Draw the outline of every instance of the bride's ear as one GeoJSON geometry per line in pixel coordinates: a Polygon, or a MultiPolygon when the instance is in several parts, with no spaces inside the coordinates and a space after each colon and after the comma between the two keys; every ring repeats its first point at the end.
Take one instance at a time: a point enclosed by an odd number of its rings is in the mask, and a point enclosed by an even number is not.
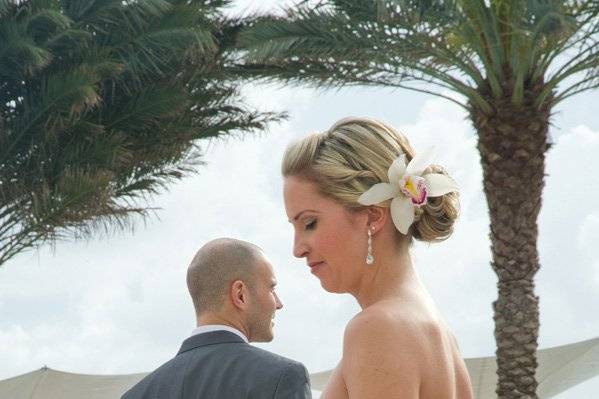
{"type": "Polygon", "coordinates": [[[389,218],[389,208],[387,208],[376,206],[369,206],[367,209],[368,225],[373,233],[375,234],[382,229],[385,224],[389,218]]]}

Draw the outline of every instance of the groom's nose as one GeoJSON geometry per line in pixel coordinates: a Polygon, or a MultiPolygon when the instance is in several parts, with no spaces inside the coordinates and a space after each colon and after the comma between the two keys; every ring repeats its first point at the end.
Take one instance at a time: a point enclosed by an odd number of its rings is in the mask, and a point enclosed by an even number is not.
{"type": "Polygon", "coordinates": [[[276,309],[279,310],[283,307],[283,305],[280,299],[276,293],[275,292],[276,305],[276,309]]]}

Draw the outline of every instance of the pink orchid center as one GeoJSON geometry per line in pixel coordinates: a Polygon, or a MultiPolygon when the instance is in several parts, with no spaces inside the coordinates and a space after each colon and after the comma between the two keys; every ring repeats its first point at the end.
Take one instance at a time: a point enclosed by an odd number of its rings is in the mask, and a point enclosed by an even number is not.
{"type": "Polygon", "coordinates": [[[420,207],[426,203],[427,199],[427,191],[425,179],[419,176],[411,175],[406,175],[401,178],[400,183],[400,188],[403,193],[410,198],[412,202],[415,206],[420,207]]]}

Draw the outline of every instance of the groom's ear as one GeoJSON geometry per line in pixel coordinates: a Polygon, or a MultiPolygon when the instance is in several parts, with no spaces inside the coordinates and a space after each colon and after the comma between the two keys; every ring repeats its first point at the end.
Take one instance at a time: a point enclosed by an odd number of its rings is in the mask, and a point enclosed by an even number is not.
{"type": "Polygon", "coordinates": [[[244,310],[248,308],[248,288],[246,284],[241,280],[236,280],[231,284],[231,288],[229,294],[230,300],[234,307],[239,309],[244,310]]]}

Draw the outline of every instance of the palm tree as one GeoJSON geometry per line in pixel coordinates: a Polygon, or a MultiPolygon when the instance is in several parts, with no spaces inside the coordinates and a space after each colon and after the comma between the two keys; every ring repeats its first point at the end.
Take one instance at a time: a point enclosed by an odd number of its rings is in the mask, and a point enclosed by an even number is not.
{"type": "Polygon", "coordinates": [[[257,130],[283,115],[252,111],[243,105],[239,92],[239,77],[230,72],[227,61],[235,30],[220,12],[227,1],[193,0],[0,0],[0,265],[22,251],[62,238],[88,236],[96,231],[133,226],[133,215],[147,216],[153,209],[147,205],[148,196],[157,193],[169,183],[195,171],[201,162],[201,149],[198,140],[213,138],[239,131],[257,130]]]}
{"type": "Polygon", "coordinates": [[[490,235],[492,246],[492,267],[498,278],[498,298],[493,304],[497,347],[498,377],[497,395],[501,398],[536,398],[536,354],[539,325],[538,299],[534,291],[534,277],[540,266],[537,247],[537,219],[541,205],[546,153],[550,146],[548,131],[553,108],[560,102],[576,94],[599,86],[599,2],[595,0],[447,0],[321,0],[301,3],[286,10],[283,15],[259,16],[247,20],[239,45],[244,56],[238,67],[259,77],[292,83],[305,83],[321,87],[352,85],[372,85],[402,88],[428,93],[448,99],[466,110],[478,134],[478,144],[484,176],[484,189],[490,214],[490,235]],[[458,101],[450,93],[458,93],[465,101],[458,101]]]}

